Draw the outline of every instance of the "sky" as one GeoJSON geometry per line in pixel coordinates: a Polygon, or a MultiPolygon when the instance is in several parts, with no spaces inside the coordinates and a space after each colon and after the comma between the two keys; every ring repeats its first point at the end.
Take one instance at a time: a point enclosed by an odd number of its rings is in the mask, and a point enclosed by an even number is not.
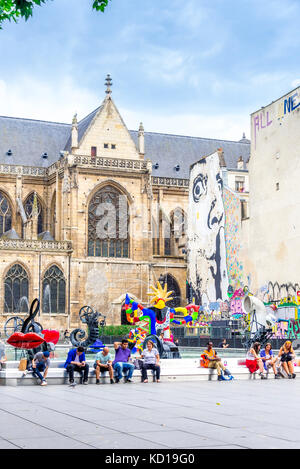
{"type": "Polygon", "coordinates": [[[250,136],[250,114],[293,89],[300,84],[300,67],[298,57],[300,38],[297,19],[300,15],[300,2],[296,0],[164,0],[112,0],[104,13],[92,11],[92,0],[49,0],[43,7],[35,7],[33,17],[26,22],[5,23],[0,31],[0,115],[70,123],[76,111],[79,120],[100,105],[105,96],[105,76],[110,73],[113,81],[113,98],[128,128],[134,131],[142,121],[146,131],[231,140],[241,140],[243,132],[250,136]]]}

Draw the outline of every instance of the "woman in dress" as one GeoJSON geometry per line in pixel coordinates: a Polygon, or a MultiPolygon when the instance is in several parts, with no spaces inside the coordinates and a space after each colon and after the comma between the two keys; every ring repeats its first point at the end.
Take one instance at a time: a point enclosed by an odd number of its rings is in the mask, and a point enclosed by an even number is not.
{"type": "Polygon", "coordinates": [[[266,379],[265,375],[264,374],[264,368],[262,358],[259,356],[261,345],[259,342],[255,342],[250,349],[247,354],[246,361],[246,365],[250,372],[252,374],[258,370],[259,370],[259,374],[261,378],[262,379],[266,379]]]}

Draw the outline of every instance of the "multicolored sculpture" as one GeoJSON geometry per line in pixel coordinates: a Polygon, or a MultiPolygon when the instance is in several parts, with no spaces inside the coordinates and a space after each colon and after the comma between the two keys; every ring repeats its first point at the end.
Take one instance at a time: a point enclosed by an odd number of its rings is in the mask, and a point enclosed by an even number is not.
{"type": "Polygon", "coordinates": [[[152,292],[147,293],[153,298],[150,300],[151,306],[145,307],[133,300],[126,293],[125,308],[127,321],[132,324],[137,324],[144,320],[144,325],[131,331],[129,339],[135,343],[137,349],[142,349],[148,334],[156,337],[163,332],[163,341],[172,343],[170,324],[184,325],[197,319],[200,306],[192,304],[185,307],[170,308],[165,304],[174,298],[171,297],[172,292],[167,290],[167,284],[163,286],[157,281],[157,287],[151,286],[152,292]],[[174,317],[176,313],[184,313],[183,319],[177,321],[174,317]]]}

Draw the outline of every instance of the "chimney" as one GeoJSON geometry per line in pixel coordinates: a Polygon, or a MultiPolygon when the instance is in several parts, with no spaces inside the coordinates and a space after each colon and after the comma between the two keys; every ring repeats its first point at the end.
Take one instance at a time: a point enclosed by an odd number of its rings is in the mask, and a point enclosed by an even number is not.
{"type": "Polygon", "coordinates": [[[140,123],[138,135],[138,150],[141,156],[144,156],[145,152],[144,134],[144,128],[142,123],[140,123]]]}
{"type": "Polygon", "coordinates": [[[222,168],[226,168],[226,163],[224,157],[224,153],[222,148],[220,148],[216,151],[218,151],[219,161],[220,166],[221,170],[222,168]]]}
{"type": "Polygon", "coordinates": [[[71,137],[72,141],[71,146],[73,152],[73,149],[77,149],[78,147],[78,127],[77,118],[77,114],[75,114],[73,118],[72,125],[72,133],[71,137]]]}
{"type": "Polygon", "coordinates": [[[240,170],[244,169],[244,164],[242,156],[240,156],[240,158],[238,160],[237,165],[237,169],[241,169],[240,170]]]}

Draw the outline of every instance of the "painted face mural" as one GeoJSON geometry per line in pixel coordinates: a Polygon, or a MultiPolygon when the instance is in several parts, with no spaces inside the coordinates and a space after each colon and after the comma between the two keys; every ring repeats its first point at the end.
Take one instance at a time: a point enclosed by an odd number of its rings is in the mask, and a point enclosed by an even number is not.
{"type": "Polygon", "coordinates": [[[226,252],[224,228],[225,222],[225,215],[222,195],[223,183],[220,170],[218,152],[203,159],[191,167],[190,178],[189,215],[188,240],[188,258],[189,280],[196,298],[201,300],[203,304],[219,300],[226,298],[228,285],[228,278],[226,264],[226,252]]]}

